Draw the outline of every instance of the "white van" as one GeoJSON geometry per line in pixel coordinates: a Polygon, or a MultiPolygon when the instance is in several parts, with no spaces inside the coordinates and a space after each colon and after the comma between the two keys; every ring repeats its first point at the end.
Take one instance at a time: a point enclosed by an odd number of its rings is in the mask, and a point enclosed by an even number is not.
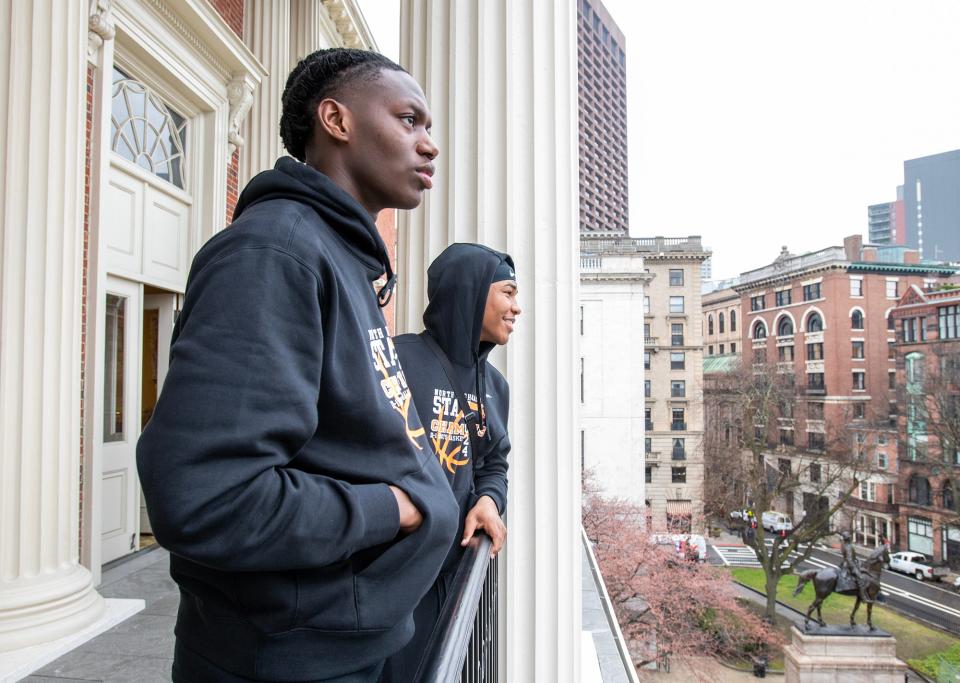
{"type": "Polygon", "coordinates": [[[762,513],[761,521],[764,529],[768,531],[778,533],[782,531],[789,532],[793,530],[792,520],[785,514],[773,511],[767,511],[762,513]]]}

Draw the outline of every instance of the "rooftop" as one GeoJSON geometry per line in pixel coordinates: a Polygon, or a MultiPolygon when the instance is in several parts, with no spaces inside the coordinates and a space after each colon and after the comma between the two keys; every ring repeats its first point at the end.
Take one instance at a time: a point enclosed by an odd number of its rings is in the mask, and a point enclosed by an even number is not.
{"type": "Polygon", "coordinates": [[[664,237],[660,236],[649,238],[615,237],[610,236],[586,234],[582,233],[580,241],[581,254],[639,254],[648,257],[654,257],[662,255],[683,255],[688,254],[693,257],[697,257],[702,260],[710,256],[710,251],[703,247],[700,236],[678,237],[664,237]]]}

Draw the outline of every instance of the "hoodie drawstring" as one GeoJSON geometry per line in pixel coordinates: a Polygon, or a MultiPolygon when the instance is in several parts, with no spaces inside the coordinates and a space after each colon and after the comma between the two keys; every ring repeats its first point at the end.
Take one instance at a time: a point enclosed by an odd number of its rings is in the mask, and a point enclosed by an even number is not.
{"type": "Polygon", "coordinates": [[[486,433],[486,418],[484,405],[485,391],[485,361],[481,361],[479,354],[475,353],[475,367],[478,413],[479,423],[477,431],[478,436],[482,438],[486,433]]]}
{"type": "Polygon", "coordinates": [[[386,272],[388,277],[386,282],[377,295],[380,308],[386,307],[392,298],[397,282],[397,278],[388,264],[386,272]]]}

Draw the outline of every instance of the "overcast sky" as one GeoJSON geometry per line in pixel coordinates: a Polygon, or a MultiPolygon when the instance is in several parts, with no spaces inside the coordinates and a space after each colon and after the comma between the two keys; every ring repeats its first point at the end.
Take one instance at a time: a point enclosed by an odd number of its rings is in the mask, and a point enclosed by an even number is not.
{"type": "MultiPolygon", "coordinates": [[[[840,243],[845,235],[866,232],[866,205],[894,200],[904,160],[960,148],[960,0],[947,0],[605,0],[608,9],[626,36],[631,233],[635,236],[700,234],[714,252],[714,278],[726,278],[773,261],[783,244],[796,254],[840,243]]],[[[397,55],[398,4],[395,0],[359,0],[383,53],[397,55]]]]}

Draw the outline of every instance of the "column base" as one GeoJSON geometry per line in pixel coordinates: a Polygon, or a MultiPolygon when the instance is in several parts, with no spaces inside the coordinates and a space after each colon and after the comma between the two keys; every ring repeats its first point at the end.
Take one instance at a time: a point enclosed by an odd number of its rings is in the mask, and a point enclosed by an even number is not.
{"type": "Polygon", "coordinates": [[[104,601],[94,588],[90,571],[79,565],[74,565],[59,573],[9,581],[0,580],[0,653],[54,640],[82,630],[102,616],[105,608],[104,601]]]}

